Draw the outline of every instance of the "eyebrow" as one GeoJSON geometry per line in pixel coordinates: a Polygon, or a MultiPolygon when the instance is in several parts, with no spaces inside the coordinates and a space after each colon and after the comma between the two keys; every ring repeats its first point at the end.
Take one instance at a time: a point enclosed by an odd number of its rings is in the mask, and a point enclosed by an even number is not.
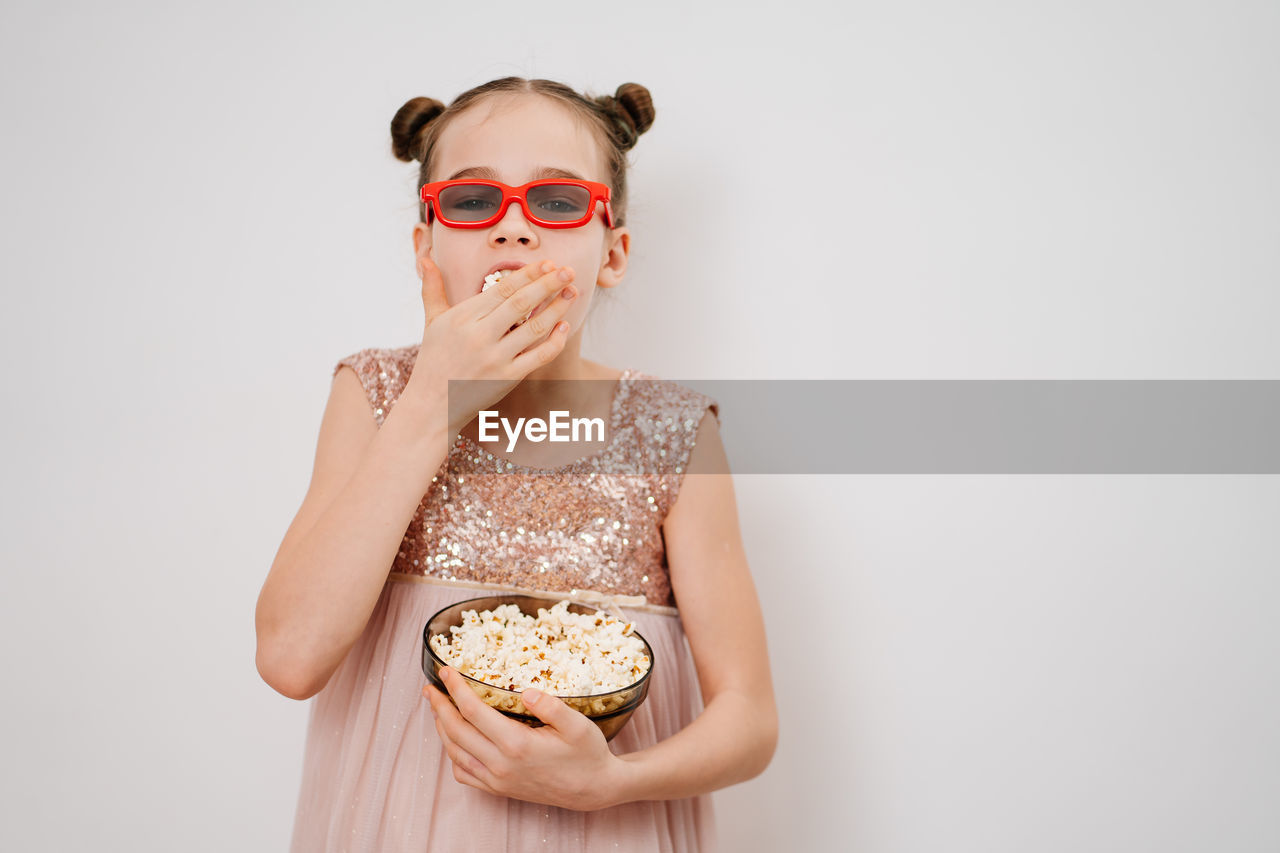
{"type": "MultiPolygon", "coordinates": [[[[489,167],[483,166],[473,166],[459,170],[447,179],[454,180],[470,177],[499,181],[496,171],[489,167]]],[[[543,167],[537,170],[533,179],[538,180],[552,178],[564,178],[574,180],[586,180],[579,175],[571,171],[554,167],[543,167]]]]}

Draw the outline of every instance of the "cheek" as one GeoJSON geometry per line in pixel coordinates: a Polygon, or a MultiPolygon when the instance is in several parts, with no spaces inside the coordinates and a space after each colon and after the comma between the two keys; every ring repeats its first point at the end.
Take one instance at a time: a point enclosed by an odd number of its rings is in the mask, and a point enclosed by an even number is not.
{"type": "Polygon", "coordinates": [[[472,292],[467,289],[462,282],[456,278],[445,277],[445,294],[450,306],[454,306],[465,300],[471,296],[472,292]]]}
{"type": "Polygon", "coordinates": [[[479,288],[467,288],[464,281],[447,273],[443,273],[444,279],[444,297],[450,307],[456,306],[477,293],[479,288]]]}
{"type": "Polygon", "coordinates": [[[460,252],[452,252],[446,247],[436,244],[430,255],[440,272],[444,282],[445,296],[451,307],[477,293],[480,281],[472,282],[468,280],[473,277],[474,263],[468,263],[464,254],[460,252]]]}
{"type": "Polygon", "coordinates": [[[579,329],[584,324],[593,301],[600,295],[593,286],[585,292],[583,288],[579,288],[579,295],[574,301],[564,318],[570,325],[571,331],[579,329]]]}

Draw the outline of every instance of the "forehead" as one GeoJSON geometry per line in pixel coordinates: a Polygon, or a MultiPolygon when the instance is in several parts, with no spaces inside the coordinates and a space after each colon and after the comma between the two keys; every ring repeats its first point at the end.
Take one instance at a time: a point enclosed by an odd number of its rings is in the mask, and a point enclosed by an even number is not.
{"type": "Polygon", "coordinates": [[[587,180],[607,182],[603,152],[587,124],[564,105],[541,95],[508,95],[487,98],[458,114],[442,131],[437,143],[431,180],[449,179],[459,171],[480,167],[492,169],[500,180],[513,185],[536,179],[541,170],[556,169],[574,173],[587,180]]]}

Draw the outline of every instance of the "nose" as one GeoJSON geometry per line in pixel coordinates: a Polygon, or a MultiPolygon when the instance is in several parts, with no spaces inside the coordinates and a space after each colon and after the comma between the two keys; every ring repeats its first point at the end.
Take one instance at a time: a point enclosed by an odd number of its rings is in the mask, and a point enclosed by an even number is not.
{"type": "Polygon", "coordinates": [[[490,228],[489,241],[491,245],[502,246],[517,243],[524,247],[536,247],[538,243],[537,234],[534,228],[525,217],[519,201],[512,199],[508,205],[503,217],[490,228]]]}

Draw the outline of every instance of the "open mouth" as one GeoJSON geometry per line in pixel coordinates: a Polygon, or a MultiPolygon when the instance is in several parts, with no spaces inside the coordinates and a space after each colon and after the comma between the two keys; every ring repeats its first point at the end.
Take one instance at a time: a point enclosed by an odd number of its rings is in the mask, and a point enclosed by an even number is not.
{"type": "Polygon", "coordinates": [[[484,279],[479,292],[483,293],[501,281],[503,277],[513,271],[510,270],[499,270],[486,276],[484,279]]]}

